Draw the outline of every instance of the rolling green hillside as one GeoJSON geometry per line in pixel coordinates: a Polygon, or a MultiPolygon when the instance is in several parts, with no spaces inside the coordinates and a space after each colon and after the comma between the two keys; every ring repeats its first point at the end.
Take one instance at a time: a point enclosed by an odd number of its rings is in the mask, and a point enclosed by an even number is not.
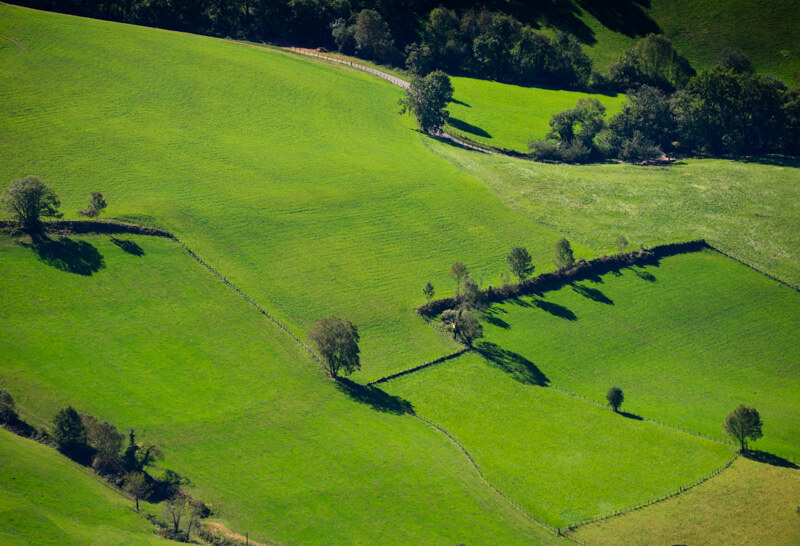
{"type": "Polygon", "coordinates": [[[407,399],[419,414],[436,422],[460,440],[490,480],[514,500],[550,525],[562,527],[658,498],[681,486],[689,485],[723,465],[733,454],[728,446],[686,434],[676,430],[620,416],[607,409],[536,384],[535,367],[505,362],[497,363],[470,352],[453,360],[383,383],[387,392],[407,399]]]}
{"type": "Polygon", "coordinates": [[[741,403],[758,408],[764,423],[764,438],[753,443],[753,448],[800,461],[800,408],[793,402],[800,397],[800,349],[795,341],[800,338],[800,294],[711,250],[665,258],[659,267],[636,268],[578,283],[538,297],[509,301],[494,308],[485,325],[485,341],[535,366],[550,383],[604,404],[606,391],[615,384],[624,390],[626,411],[722,439],[722,424],[726,415],[741,403]]]}
{"type": "Polygon", "coordinates": [[[620,544],[641,545],[657,543],[686,544],[750,544],[795,545],[800,537],[800,520],[797,516],[796,499],[800,498],[800,470],[774,464],[756,462],[740,457],[728,470],[685,494],[632,513],[580,528],[576,534],[577,538],[593,545],[616,545],[620,544]]]}
{"type": "Polygon", "coordinates": [[[455,288],[446,271],[455,259],[469,264],[477,278],[501,272],[509,247],[523,243],[542,259],[559,236],[511,213],[478,182],[428,152],[409,117],[398,116],[396,102],[402,91],[374,77],[262,47],[4,6],[0,6],[0,34],[11,38],[0,51],[0,123],[2,127],[0,181],[34,173],[58,191],[67,216],[75,217],[91,191],[102,191],[109,202],[108,216],[166,227],[302,336],[317,319],[334,314],[346,317],[361,328],[364,371],[358,377],[371,379],[452,352],[454,344],[419,321],[412,309],[423,302],[421,287],[430,278],[440,294],[455,288]]]}
{"type": "Polygon", "coordinates": [[[744,0],[650,0],[646,2],[617,2],[612,5],[598,1],[578,2],[584,9],[578,17],[583,24],[578,26],[584,31],[580,33],[591,46],[587,51],[599,68],[604,68],[616,61],[622,51],[630,47],[634,40],[632,36],[643,35],[650,31],[659,31],[672,39],[677,49],[683,53],[698,71],[715,65],[719,52],[726,47],[744,50],[758,71],[773,73],[790,85],[800,86],[800,13],[792,0],[770,0],[766,1],[744,0]]]}
{"type": "Polygon", "coordinates": [[[14,435],[0,428],[0,540],[3,545],[44,545],[117,544],[121,545],[170,544],[154,535],[151,524],[134,512],[132,502],[103,482],[89,471],[70,461],[51,448],[14,435]]]}
{"type": "MultiPolygon", "coordinates": [[[[789,158],[764,158],[750,162],[722,160],[686,160],[667,168],[617,164],[580,166],[543,164],[459,151],[439,142],[429,142],[433,151],[483,182],[510,208],[546,228],[563,234],[571,241],[604,253],[615,252],[615,240],[624,235],[634,247],[703,238],[733,256],[795,286],[800,286],[800,233],[796,205],[800,200],[800,162],[789,158]]],[[[538,267],[548,269],[551,262],[548,255],[544,261],[533,260],[538,267]]]]}
{"type": "Polygon", "coordinates": [[[169,240],[136,236],[119,237],[116,244],[104,235],[61,240],[62,250],[39,255],[7,239],[0,240],[0,336],[4,341],[0,384],[13,392],[18,403],[39,422],[46,422],[62,405],[71,404],[125,430],[133,426],[147,440],[160,443],[167,458],[162,464],[192,479],[192,494],[208,502],[229,527],[259,541],[361,543],[523,543],[552,541],[556,538],[534,524],[486,486],[464,455],[443,435],[421,421],[403,413],[403,400],[338,389],[296,343],[169,240]],[[86,275],[69,272],[69,264],[85,264],[86,275]]]}

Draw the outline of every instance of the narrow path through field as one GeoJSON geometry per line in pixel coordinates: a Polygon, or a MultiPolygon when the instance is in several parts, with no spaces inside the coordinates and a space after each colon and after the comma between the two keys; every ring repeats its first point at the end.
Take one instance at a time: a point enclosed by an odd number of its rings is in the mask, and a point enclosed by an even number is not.
{"type": "MultiPolygon", "coordinates": [[[[341,64],[371,73],[391,83],[404,89],[409,87],[409,82],[388,73],[363,65],[355,63],[351,61],[322,54],[315,50],[293,47],[282,47],[282,49],[304,55],[314,57],[328,61],[341,64]]],[[[465,148],[484,153],[511,158],[516,158],[515,156],[488,149],[466,142],[440,130],[432,136],[452,143],[465,148]]]]}

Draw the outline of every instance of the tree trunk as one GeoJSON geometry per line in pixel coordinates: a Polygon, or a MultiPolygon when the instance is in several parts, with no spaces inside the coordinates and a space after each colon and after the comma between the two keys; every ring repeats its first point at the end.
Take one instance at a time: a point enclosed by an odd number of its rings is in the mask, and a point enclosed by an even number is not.
{"type": "Polygon", "coordinates": [[[135,497],[136,511],[139,512],[139,497],[137,496],[135,497]]]}

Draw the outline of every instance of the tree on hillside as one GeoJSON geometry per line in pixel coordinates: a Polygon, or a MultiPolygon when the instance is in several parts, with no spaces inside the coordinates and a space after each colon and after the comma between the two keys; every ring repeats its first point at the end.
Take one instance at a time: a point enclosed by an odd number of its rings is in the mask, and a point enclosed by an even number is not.
{"type": "Polygon", "coordinates": [[[526,279],[533,272],[534,268],[532,265],[532,258],[525,247],[517,246],[512,249],[507,257],[507,262],[512,273],[518,278],[520,282],[526,279]]]}
{"type": "Polygon", "coordinates": [[[471,348],[475,339],[483,337],[483,330],[478,318],[477,313],[473,310],[465,308],[445,310],[442,314],[441,319],[443,323],[452,329],[454,338],[471,348]]]}
{"type": "Polygon", "coordinates": [[[309,334],[309,338],[314,342],[323,360],[323,367],[332,378],[336,379],[341,371],[348,374],[361,368],[358,343],[360,338],[357,327],[347,320],[332,316],[317,321],[309,334]]]}
{"type": "Polygon", "coordinates": [[[467,274],[468,270],[466,265],[463,262],[457,261],[451,265],[449,273],[450,277],[454,279],[457,283],[456,296],[457,298],[459,296],[461,283],[463,279],[467,274]]]}
{"type": "Polygon", "coordinates": [[[623,390],[619,387],[615,386],[609,389],[606,395],[607,402],[612,408],[614,412],[618,412],[619,409],[624,400],[623,390]]]}
{"type": "Polygon", "coordinates": [[[98,421],[95,417],[89,414],[81,414],[81,420],[87,432],[88,443],[94,451],[94,458],[92,462],[93,469],[99,474],[120,472],[122,468],[121,449],[124,442],[124,435],[117,430],[111,423],[98,421]]]}
{"type": "Polygon", "coordinates": [[[397,101],[401,107],[401,114],[410,113],[416,117],[419,127],[424,131],[430,134],[434,134],[441,130],[449,117],[449,113],[445,108],[452,98],[454,90],[448,76],[444,72],[437,70],[423,77],[414,77],[406,91],[406,95],[397,101]]]}
{"type": "Polygon", "coordinates": [[[10,392],[3,387],[0,391],[0,424],[7,424],[15,422],[17,420],[18,416],[16,411],[15,402],[10,392]]]}
{"type": "Polygon", "coordinates": [[[754,408],[747,407],[741,404],[737,408],[727,415],[723,425],[725,432],[740,443],[741,452],[747,451],[747,439],[756,440],[762,437],[762,423],[758,411],[754,408]]]}
{"type": "Polygon", "coordinates": [[[176,534],[180,532],[180,523],[184,515],[189,511],[189,503],[187,497],[182,494],[178,494],[167,500],[164,506],[164,517],[169,520],[173,527],[172,532],[176,534]]]}
{"type": "Polygon", "coordinates": [[[424,296],[429,303],[434,296],[435,292],[434,286],[429,279],[424,286],[422,291],[424,296]]]}
{"type": "Polygon", "coordinates": [[[92,218],[98,217],[102,211],[106,208],[107,204],[101,192],[92,192],[88,205],[83,209],[78,214],[92,218]]]}
{"type": "Polygon", "coordinates": [[[353,29],[353,38],[356,43],[356,52],[363,58],[372,59],[384,63],[390,63],[397,52],[389,27],[377,11],[370,9],[365,9],[358,13],[353,29]]]}
{"type": "Polygon", "coordinates": [[[147,498],[150,495],[152,488],[147,476],[144,472],[131,472],[126,474],[124,480],[124,489],[134,497],[136,511],[139,512],[139,500],[147,498]]]}
{"type": "Polygon", "coordinates": [[[555,244],[555,258],[554,262],[560,271],[572,266],[575,262],[574,255],[569,242],[566,238],[562,238],[555,244]]]}
{"type": "Polygon", "coordinates": [[[604,115],[607,108],[595,98],[591,97],[579,99],[575,107],[556,114],[550,120],[551,129],[543,140],[536,140],[528,143],[532,158],[539,160],[551,160],[572,163],[585,162],[599,156],[598,150],[595,144],[595,138],[605,125],[604,115]]]}
{"type": "Polygon", "coordinates": [[[163,457],[161,449],[156,445],[150,443],[146,443],[141,445],[137,443],[134,428],[129,431],[129,438],[128,445],[122,457],[122,463],[127,472],[142,472],[147,467],[152,465],[159,459],[163,457]]]}
{"type": "Polygon", "coordinates": [[[483,310],[486,306],[486,296],[480,288],[479,285],[469,274],[465,274],[463,281],[463,289],[460,298],[460,305],[464,308],[468,309],[483,310]]]}
{"type": "Polygon", "coordinates": [[[663,35],[651,33],[637,42],[634,47],[624,52],[620,57],[618,62],[610,67],[609,71],[612,81],[622,90],[634,88],[644,84],[658,87],[670,92],[676,89],[682,89],[696,73],[686,58],[674,48],[671,41],[663,35]]]}
{"type": "Polygon", "coordinates": [[[89,449],[87,432],[79,414],[73,407],[69,406],[60,410],[55,416],[53,420],[53,425],[52,436],[57,445],[58,449],[67,456],[74,459],[83,459],[88,453],[89,449]]]}
{"type": "Polygon", "coordinates": [[[731,70],[736,73],[753,73],[754,69],[751,61],[741,50],[729,48],[723,48],[719,54],[717,64],[724,69],[731,70]]]}
{"type": "Polygon", "coordinates": [[[41,231],[40,218],[45,217],[60,217],[61,213],[57,210],[61,203],[54,191],[35,176],[30,175],[12,181],[0,197],[0,201],[12,214],[18,222],[23,230],[33,234],[41,231]]]}

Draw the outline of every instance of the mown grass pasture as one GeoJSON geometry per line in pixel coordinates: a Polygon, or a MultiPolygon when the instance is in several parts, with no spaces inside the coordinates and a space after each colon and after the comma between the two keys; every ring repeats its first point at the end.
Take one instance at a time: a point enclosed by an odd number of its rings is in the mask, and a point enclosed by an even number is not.
{"type": "Polygon", "coordinates": [[[596,98],[607,107],[606,116],[612,116],[620,110],[625,99],[624,95],[607,95],[529,87],[525,87],[463,77],[452,77],[452,82],[455,90],[454,101],[448,107],[451,117],[449,125],[455,132],[479,143],[522,152],[528,152],[528,144],[531,140],[542,139],[550,129],[549,121],[554,114],[574,107],[579,99],[589,97],[596,98]]]}
{"type": "Polygon", "coordinates": [[[102,191],[109,202],[108,216],[167,228],[303,337],[317,319],[337,313],[361,328],[364,371],[357,377],[369,380],[448,353],[456,346],[418,320],[412,308],[424,302],[421,287],[430,278],[440,294],[455,288],[446,271],[454,260],[465,261],[477,279],[501,272],[509,246],[522,243],[543,259],[558,236],[509,211],[482,184],[427,151],[411,118],[397,114],[397,100],[403,91],[373,76],[267,48],[209,38],[41,12],[2,5],[0,33],[19,42],[0,49],[0,123],[4,128],[0,181],[35,173],[60,194],[67,217],[76,217],[91,191],[102,191]]]}
{"type": "Polygon", "coordinates": [[[132,502],[88,471],[57,453],[53,449],[15,435],[0,428],[0,521],[0,542],[7,545],[58,544],[171,544],[153,534],[151,525],[143,516],[134,512],[132,502]]]}
{"type": "Polygon", "coordinates": [[[556,538],[532,523],[483,483],[476,470],[444,435],[406,413],[405,401],[356,387],[336,387],[294,340],[193,260],[180,246],[166,239],[141,236],[73,236],[61,241],[62,251],[39,254],[8,239],[0,239],[0,289],[4,304],[0,310],[0,336],[4,341],[0,384],[9,389],[31,423],[43,426],[61,406],[70,404],[124,430],[134,427],[144,440],[161,443],[167,458],[160,464],[192,479],[191,494],[207,501],[227,526],[260,542],[422,543],[445,542],[548,542],[556,538]],[[68,269],[76,263],[84,274],[68,269]]]}
{"type": "MultiPolygon", "coordinates": [[[[501,158],[474,153],[466,154],[438,142],[430,142],[431,149],[483,182],[509,207],[547,229],[564,234],[570,240],[602,253],[614,252],[616,238],[624,236],[636,247],[703,238],[736,258],[795,286],[800,286],[800,227],[795,204],[800,202],[800,165],[795,159],[779,157],[737,161],[710,159],[687,159],[668,167],[650,167],[622,164],[576,166],[572,165],[554,165],[501,158]]],[[[550,261],[546,260],[538,266],[550,267],[550,261]]]]}
{"type": "Polygon", "coordinates": [[[665,427],[615,414],[608,409],[548,388],[536,365],[502,354],[487,359],[475,353],[468,354],[380,385],[388,392],[408,400],[419,414],[435,422],[459,439],[492,483],[533,514],[550,525],[563,527],[660,497],[679,487],[688,485],[724,464],[734,454],[728,446],[665,427]]]}
{"type": "Polygon", "coordinates": [[[754,448],[798,461],[800,457],[800,414],[794,401],[800,397],[800,371],[797,366],[800,355],[796,341],[800,336],[799,293],[708,249],[702,252],[664,258],[658,267],[633,268],[576,283],[540,296],[508,301],[492,308],[485,326],[485,342],[533,366],[554,385],[604,404],[608,388],[620,385],[625,395],[624,411],[722,439],[724,417],[739,404],[756,407],[764,423],[764,437],[753,444],[754,448]]]}
{"type": "Polygon", "coordinates": [[[603,545],[629,544],[640,545],[659,543],[682,544],[754,544],[795,545],[800,535],[800,519],[797,515],[797,500],[800,496],[800,470],[784,466],[780,461],[760,462],[740,457],[725,472],[681,495],[638,511],[579,528],[574,536],[590,544],[603,545]]]}

